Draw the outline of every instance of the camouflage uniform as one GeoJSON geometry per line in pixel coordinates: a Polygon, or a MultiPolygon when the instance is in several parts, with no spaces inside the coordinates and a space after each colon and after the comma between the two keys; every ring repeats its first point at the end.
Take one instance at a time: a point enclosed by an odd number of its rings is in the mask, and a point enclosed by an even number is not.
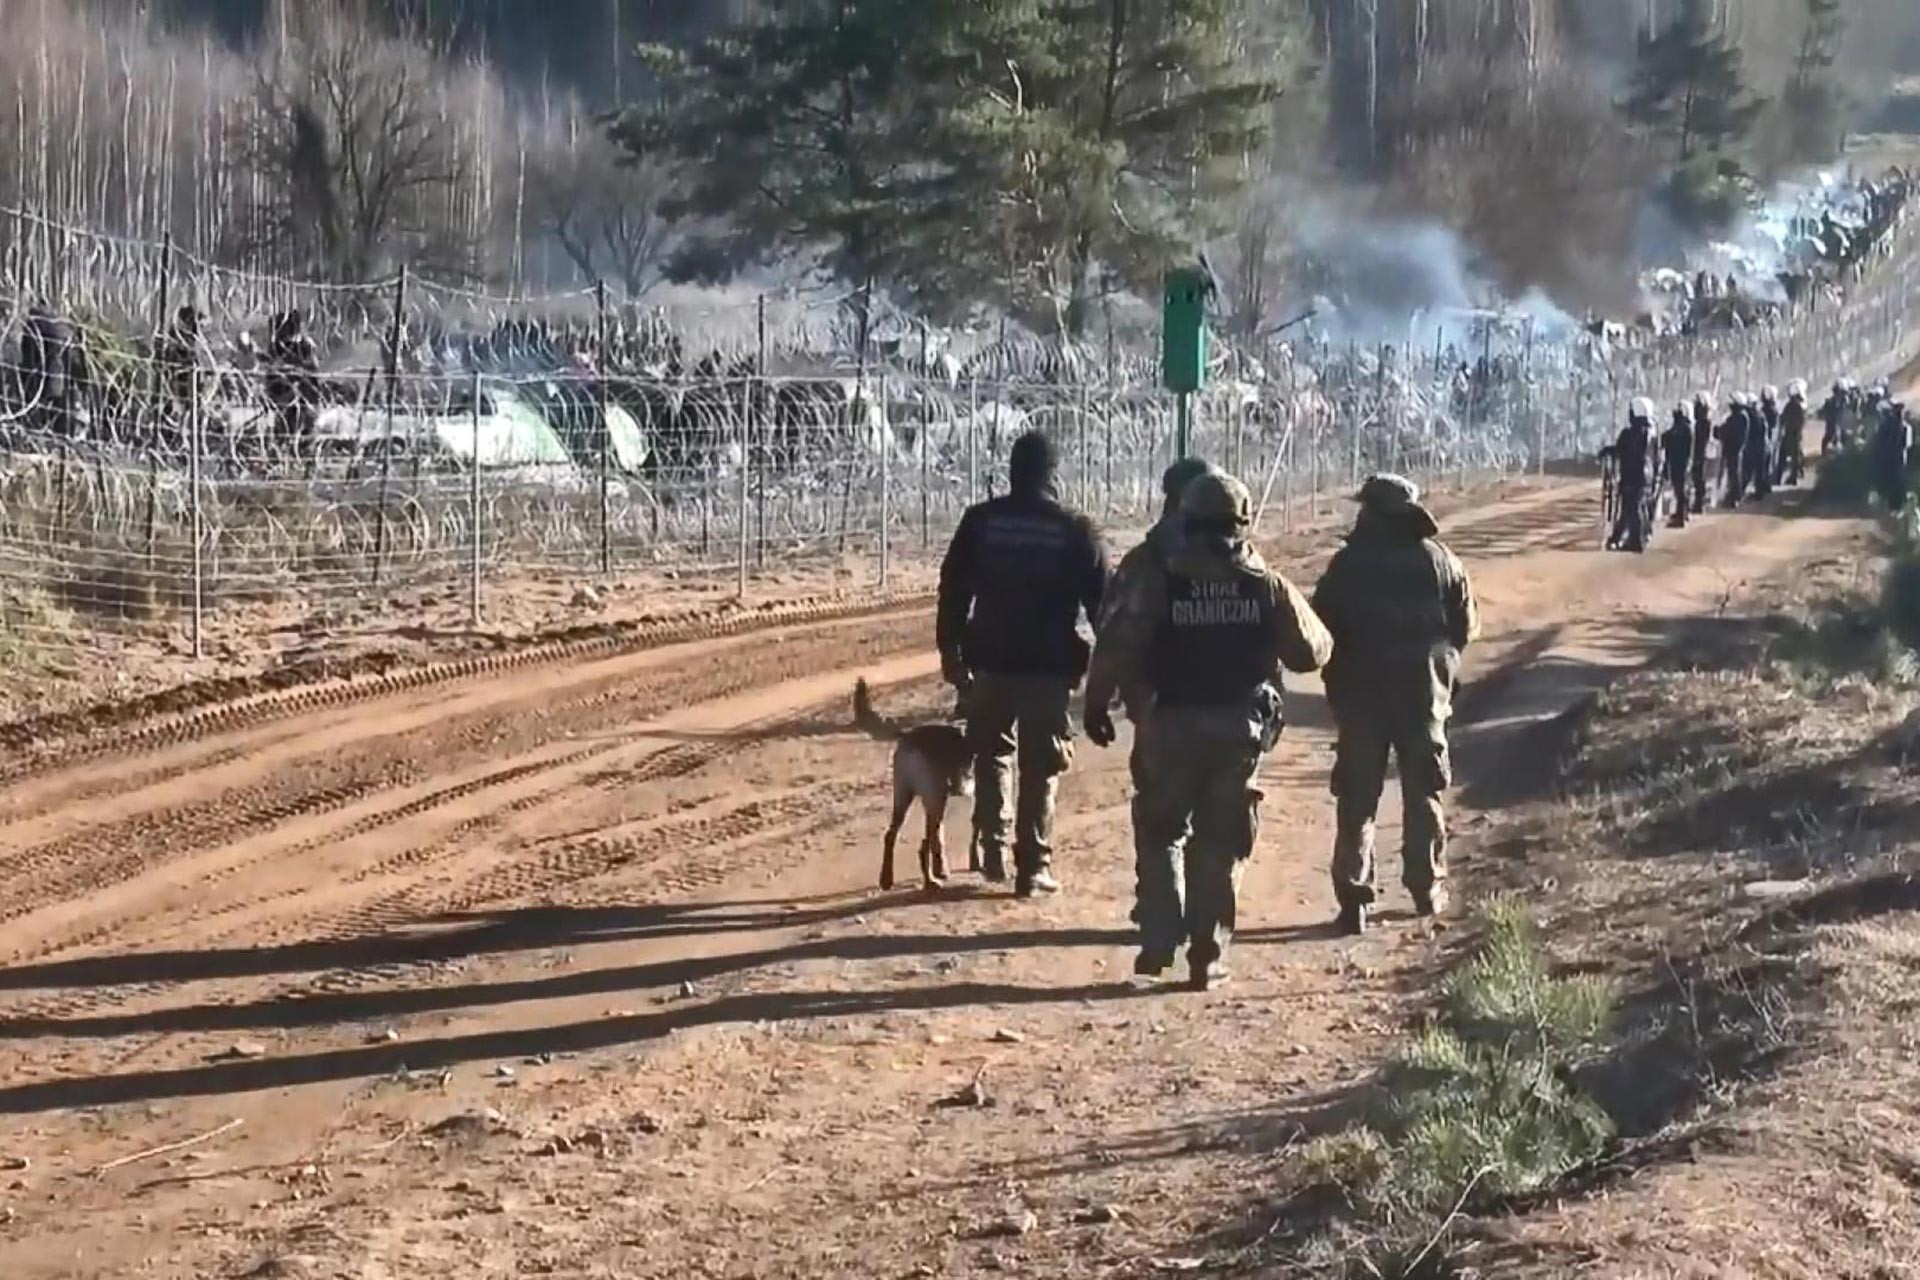
{"type": "MultiPolygon", "coordinates": [[[[1104,635],[1116,611],[1115,602],[1124,597],[1133,581],[1163,568],[1180,540],[1179,499],[1185,487],[1200,476],[1214,472],[1211,465],[1198,457],[1178,460],[1163,473],[1163,514],[1139,545],[1122,558],[1110,582],[1097,632],[1104,635]]],[[[1152,695],[1150,687],[1142,677],[1117,692],[1128,719],[1136,728],[1128,766],[1135,789],[1133,819],[1136,859],[1135,903],[1130,917],[1136,925],[1142,923],[1155,851],[1147,837],[1148,823],[1141,811],[1143,764],[1141,729],[1151,711],[1152,695]]],[[[1175,848],[1184,843],[1188,833],[1182,829],[1175,848]]],[[[1173,890],[1177,899],[1180,889],[1177,880],[1173,890]]]]}
{"type": "Polygon", "coordinates": [[[1451,780],[1447,727],[1461,653],[1478,632],[1476,609],[1466,572],[1455,555],[1436,540],[1437,525],[1418,501],[1418,488],[1397,476],[1371,477],[1360,493],[1360,519],[1317,585],[1312,603],[1336,641],[1334,655],[1324,675],[1327,700],[1339,733],[1331,787],[1337,801],[1338,824],[1332,872],[1344,927],[1359,932],[1375,897],[1374,826],[1390,754],[1398,760],[1404,801],[1403,880],[1423,915],[1440,909],[1445,869],[1446,830],[1442,797],[1451,780]]]}
{"type": "Polygon", "coordinates": [[[1244,862],[1253,852],[1261,794],[1252,784],[1260,759],[1275,744],[1280,724],[1280,667],[1309,673],[1326,663],[1333,641],[1297,589],[1270,571],[1243,538],[1251,506],[1244,486],[1215,473],[1195,479],[1180,499],[1184,534],[1166,561],[1147,560],[1129,581],[1102,630],[1092,661],[1086,713],[1089,738],[1103,746],[1115,739],[1109,707],[1118,691],[1143,683],[1151,690],[1152,712],[1139,729],[1138,797],[1135,809],[1145,889],[1141,906],[1142,952],[1135,971],[1154,975],[1165,969],[1182,940],[1188,941],[1192,984],[1202,990],[1225,975],[1221,965],[1235,925],[1237,887],[1244,862]],[[1181,902],[1180,842],[1191,826],[1185,849],[1185,903],[1181,902]]]}

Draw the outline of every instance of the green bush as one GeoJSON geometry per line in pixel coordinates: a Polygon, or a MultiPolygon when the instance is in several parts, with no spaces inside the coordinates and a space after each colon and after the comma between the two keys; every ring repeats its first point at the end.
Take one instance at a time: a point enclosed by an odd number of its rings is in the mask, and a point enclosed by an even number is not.
{"type": "Polygon", "coordinates": [[[1415,1249],[1425,1258],[1441,1224],[1453,1210],[1537,1189],[1598,1156],[1617,1133],[1611,1117],[1578,1086],[1573,1069],[1606,1046],[1615,1005],[1608,989],[1594,978],[1553,976],[1537,930],[1524,909],[1502,900],[1484,911],[1482,938],[1471,959],[1445,981],[1436,1019],[1391,1058],[1382,1076],[1385,1100],[1370,1123],[1316,1140],[1299,1155],[1303,1174],[1320,1185],[1339,1185],[1379,1230],[1368,1232],[1371,1274],[1394,1274],[1415,1249]]]}

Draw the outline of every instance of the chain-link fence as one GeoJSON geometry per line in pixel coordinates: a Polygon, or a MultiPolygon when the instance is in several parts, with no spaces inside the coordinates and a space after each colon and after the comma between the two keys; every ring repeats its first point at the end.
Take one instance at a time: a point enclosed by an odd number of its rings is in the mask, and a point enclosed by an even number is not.
{"type": "MultiPolygon", "coordinates": [[[[653,569],[737,584],[802,559],[857,555],[885,585],[898,557],[939,548],[965,506],[994,492],[1011,439],[1030,428],[1049,431],[1061,448],[1068,499],[1110,525],[1144,523],[1175,448],[1175,401],[1158,388],[1156,359],[1111,330],[1084,344],[1044,345],[1006,336],[881,324],[862,347],[848,298],[748,297],[735,306],[633,308],[595,291],[532,299],[488,295],[407,278],[344,289],[227,270],[157,246],[93,236],[18,213],[0,216],[0,354],[0,587],[13,603],[4,625],[35,626],[69,646],[115,628],[200,627],[216,611],[279,602],[307,608],[407,586],[462,591],[474,619],[520,575],[615,576],[653,569]]],[[[1372,469],[1395,469],[1429,482],[1542,469],[1551,461],[1590,456],[1640,394],[1664,403],[1790,381],[1887,374],[1911,354],[1920,294],[1915,235],[1899,224],[1866,261],[1761,327],[1663,338],[1611,329],[1546,332],[1522,317],[1478,314],[1415,345],[1291,341],[1222,352],[1193,410],[1192,448],[1246,477],[1269,529],[1372,469]]]]}

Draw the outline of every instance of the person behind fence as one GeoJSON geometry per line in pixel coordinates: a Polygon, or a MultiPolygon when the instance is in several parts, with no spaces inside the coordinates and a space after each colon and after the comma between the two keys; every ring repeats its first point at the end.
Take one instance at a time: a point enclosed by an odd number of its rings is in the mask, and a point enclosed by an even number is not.
{"type": "Polygon", "coordinates": [[[1683,401],[1674,408],[1669,428],[1660,436],[1661,456],[1673,498],[1673,509],[1669,527],[1684,528],[1688,523],[1690,502],[1688,493],[1693,453],[1693,419],[1691,406],[1683,401]]]}
{"type": "Polygon", "coordinates": [[[1882,404],[1873,444],[1875,489],[1890,512],[1898,513],[1906,508],[1908,494],[1907,471],[1912,448],[1913,436],[1902,405],[1889,399],[1882,404]]]}
{"type": "Polygon", "coordinates": [[[1723,480],[1723,506],[1730,509],[1737,508],[1745,495],[1743,464],[1748,428],[1745,393],[1737,391],[1730,394],[1728,414],[1715,432],[1720,446],[1720,467],[1723,480]]]}
{"type": "Polygon", "coordinates": [[[1009,829],[1008,794],[1017,761],[1017,795],[1012,824],[1017,896],[1057,892],[1051,841],[1057,784],[1073,758],[1068,698],[1085,673],[1090,647],[1079,631],[1080,618],[1097,619],[1108,578],[1104,548],[1090,520],[1060,504],[1056,483],[1058,457],[1052,442],[1037,430],[1018,437],[1010,452],[1010,493],[969,508],[961,517],[941,568],[936,627],[944,677],[961,693],[976,761],[975,833],[985,876],[1004,881],[1009,829]]]}
{"type": "Polygon", "coordinates": [[[297,307],[273,317],[266,353],[265,395],[275,415],[278,444],[312,460],[312,446],[319,405],[318,360],[315,345],[304,329],[304,315],[297,307]]]}
{"type": "MultiPolygon", "coordinates": [[[[1702,514],[1707,510],[1708,502],[1707,464],[1710,441],[1714,438],[1712,418],[1712,402],[1709,393],[1702,391],[1696,395],[1693,404],[1693,419],[1691,467],[1691,510],[1694,515],[1702,514]]],[[[1686,490],[1682,489],[1676,493],[1676,501],[1685,500],[1686,490]]]]}
{"type": "Polygon", "coordinates": [[[1823,426],[1821,449],[1822,458],[1832,456],[1840,447],[1843,436],[1843,423],[1847,418],[1849,409],[1846,379],[1835,380],[1829,395],[1817,413],[1823,426]]]}
{"type": "MultiPolygon", "coordinates": [[[[1162,514],[1140,543],[1120,560],[1107,589],[1095,637],[1106,634],[1113,624],[1119,602],[1128,595],[1135,580],[1146,574],[1163,573],[1181,538],[1180,500],[1186,487],[1194,480],[1215,470],[1209,463],[1195,456],[1175,461],[1162,475],[1162,514]]],[[[1153,690],[1145,672],[1139,672],[1132,683],[1118,688],[1119,700],[1134,731],[1129,767],[1134,788],[1133,819],[1136,860],[1135,899],[1132,916],[1135,925],[1142,924],[1150,872],[1148,867],[1150,820],[1141,810],[1144,724],[1152,708],[1153,690]]],[[[1188,833],[1183,829],[1174,841],[1173,865],[1178,866],[1179,850],[1188,833]]],[[[1177,879],[1173,892],[1180,893],[1177,879]]]]}
{"type": "Polygon", "coordinates": [[[1807,386],[1804,381],[1796,379],[1788,384],[1786,402],[1781,406],[1779,435],[1776,450],[1775,485],[1796,487],[1800,484],[1804,460],[1804,437],[1808,416],[1806,402],[1807,386]]]}
{"type": "Polygon", "coordinates": [[[1376,894],[1374,831],[1390,755],[1397,761],[1403,797],[1402,880],[1421,916],[1445,909],[1446,831],[1443,796],[1452,779],[1447,732],[1462,654],[1478,633],[1477,609],[1466,569],[1438,537],[1438,524],[1419,501],[1419,489],[1403,477],[1384,474],[1369,478],[1356,496],[1361,507],[1354,527],[1317,584],[1311,603],[1333,637],[1334,651],[1324,675],[1326,698],[1338,733],[1331,785],[1338,811],[1332,874],[1341,930],[1351,935],[1364,931],[1376,894]]]}
{"type": "Polygon", "coordinates": [[[192,402],[194,384],[200,363],[202,319],[199,311],[191,305],[182,305],[160,337],[156,349],[156,359],[165,380],[166,392],[183,422],[192,402]]]}
{"type": "Polygon", "coordinates": [[[1143,683],[1150,691],[1152,714],[1136,728],[1139,790],[1136,802],[1146,886],[1140,912],[1141,946],[1134,971],[1143,977],[1163,974],[1185,941],[1191,987],[1204,991],[1226,979],[1225,956],[1236,924],[1238,883],[1257,836],[1261,793],[1252,785],[1261,758],[1277,744],[1283,724],[1281,668],[1307,673],[1322,668],[1333,652],[1333,640],[1299,590],[1267,567],[1248,541],[1252,504],[1245,486],[1232,477],[1209,471],[1190,482],[1178,500],[1182,533],[1170,556],[1149,560],[1125,580],[1093,653],[1084,718],[1088,740],[1104,748],[1117,737],[1110,709],[1116,694],[1143,683]],[[1179,863],[1184,836],[1184,902],[1179,863]]]}
{"type": "Polygon", "coordinates": [[[1762,499],[1770,496],[1773,488],[1778,446],[1780,415],[1777,388],[1768,385],[1762,391],[1757,404],[1749,402],[1749,433],[1746,443],[1748,483],[1756,497],[1762,499]]]}
{"type": "Polygon", "coordinates": [[[20,393],[26,406],[25,420],[30,430],[64,438],[74,435],[73,403],[79,363],[79,341],[73,326],[38,300],[30,306],[22,328],[20,344],[20,393]]]}
{"type": "Polygon", "coordinates": [[[1641,397],[1631,401],[1628,424],[1623,428],[1614,442],[1614,455],[1618,472],[1618,515],[1607,543],[1608,548],[1643,553],[1648,541],[1647,517],[1650,487],[1653,482],[1656,448],[1652,424],[1653,406],[1651,400],[1641,397]]]}

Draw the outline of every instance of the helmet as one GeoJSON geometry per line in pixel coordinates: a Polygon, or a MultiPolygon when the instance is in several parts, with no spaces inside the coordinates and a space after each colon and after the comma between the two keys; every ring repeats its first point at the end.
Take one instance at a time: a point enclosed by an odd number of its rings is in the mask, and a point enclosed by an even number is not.
{"type": "Polygon", "coordinates": [[[1645,397],[1637,397],[1630,404],[1630,418],[1650,422],[1655,411],[1651,400],[1645,397]]]}
{"type": "Polygon", "coordinates": [[[1847,380],[1844,378],[1837,378],[1832,385],[1832,389],[1835,394],[1842,393],[1847,389],[1847,380]]]}
{"type": "Polygon", "coordinates": [[[1674,412],[1677,417],[1690,417],[1692,409],[1692,402],[1685,400],[1681,400],[1676,403],[1674,412]]]}
{"type": "Polygon", "coordinates": [[[1772,402],[1778,400],[1778,391],[1777,387],[1769,385],[1762,390],[1762,400],[1766,402],[1772,402]]]}
{"type": "Polygon", "coordinates": [[[1249,491],[1238,479],[1220,472],[1210,470],[1191,481],[1181,493],[1178,507],[1184,521],[1229,524],[1242,529],[1251,523],[1251,499],[1249,491]]]}
{"type": "Polygon", "coordinates": [[[1747,393],[1740,391],[1735,391],[1730,393],[1729,402],[1734,407],[1744,407],[1748,401],[1747,393]]]}
{"type": "Polygon", "coordinates": [[[1795,379],[1788,384],[1787,391],[1789,398],[1796,399],[1802,398],[1808,393],[1808,385],[1805,380],[1795,379]]]}
{"type": "Polygon", "coordinates": [[[1712,398],[1709,392],[1703,390],[1697,393],[1694,400],[1695,406],[1710,407],[1712,403],[1712,398]]]}
{"type": "Polygon", "coordinates": [[[1193,480],[1214,470],[1211,464],[1195,455],[1175,461],[1163,474],[1162,485],[1163,495],[1170,499],[1178,499],[1193,480]]]}

